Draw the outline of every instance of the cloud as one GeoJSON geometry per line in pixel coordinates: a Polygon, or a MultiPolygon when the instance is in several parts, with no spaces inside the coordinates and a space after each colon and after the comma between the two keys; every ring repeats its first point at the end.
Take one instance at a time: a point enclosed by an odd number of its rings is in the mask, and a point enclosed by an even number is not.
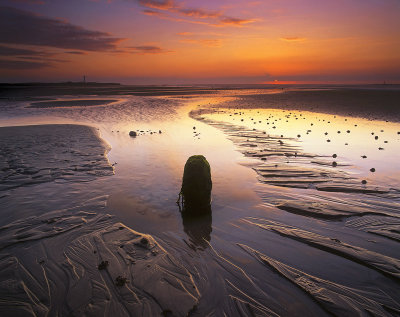
{"type": "Polygon", "coordinates": [[[194,34],[191,32],[180,32],[175,34],[178,34],[176,35],[183,36],[190,36],[194,34]]]}
{"type": "Polygon", "coordinates": [[[3,56],[20,60],[27,60],[51,62],[66,62],[66,60],[55,58],[53,57],[60,54],[58,53],[47,51],[31,49],[32,48],[10,46],[0,45],[0,56],[3,56]]]}
{"type": "Polygon", "coordinates": [[[142,13],[146,15],[153,16],[155,16],[161,19],[163,19],[176,22],[183,22],[196,24],[209,25],[209,23],[208,22],[200,21],[190,20],[179,18],[177,18],[167,14],[164,12],[149,10],[143,10],[142,13]]]}
{"type": "Polygon", "coordinates": [[[175,5],[173,1],[171,0],[138,0],[139,3],[143,6],[150,8],[156,9],[167,10],[173,8],[175,5]]]}
{"type": "Polygon", "coordinates": [[[47,56],[50,54],[45,52],[36,50],[23,48],[0,45],[0,56],[47,56]]]}
{"type": "Polygon", "coordinates": [[[183,5],[172,0],[136,0],[140,5],[147,8],[160,10],[185,17],[203,20],[213,20],[208,22],[179,19],[172,17],[163,12],[147,9],[142,11],[143,14],[180,22],[184,22],[204,24],[212,26],[235,26],[240,27],[246,24],[256,21],[252,19],[245,19],[227,16],[219,11],[214,11],[197,8],[184,7],[183,5]]]}
{"type": "Polygon", "coordinates": [[[196,44],[208,47],[221,47],[224,40],[219,38],[210,38],[211,37],[222,36],[221,34],[212,32],[203,32],[199,33],[185,32],[178,32],[180,33],[175,33],[182,38],[179,42],[184,43],[196,44]],[[208,38],[204,38],[206,35],[208,38]]]}
{"type": "Polygon", "coordinates": [[[143,10],[142,13],[146,15],[153,16],[164,17],[167,16],[163,13],[159,11],[149,10],[143,10]]]}
{"type": "MultiPolygon", "coordinates": [[[[60,63],[61,62],[68,62],[68,60],[57,58],[49,57],[49,55],[44,55],[42,56],[15,56],[20,60],[29,60],[41,62],[45,62],[49,63],[54,62],[60,63]]],[[[15,57],[14,55],[13,57],[15,57]]]]}
{"type": "Polygon", "coordinates": [[[166,50],[161,48],[162,47],[154,46],[135,46],[133,47],[128,47],[130,53],[141,54],[159,54],[171,52],[171,51],[166,50]]]}
{"type": "MultiPolygon", "coordinates": [[[[137,0],[139,4],[147,8],[156,9],[178,13],[182,15],[192,17],[205,19],[206,18],[215,18],[221,15],[219,12],[206,10],[198,8],[187,8],[176,2],[171,0],[137,0]]],[[[155,13],[153,10],[151,13],[155,13]]],[[[146,10],[149,11],[151,10],[146,10]]]]}
{"type": "Polygon", "coordinates": [[[79,55],[87,55],[87,52],[83,51],[67,51],[64,53],[68,54],[79,55]]]}
{"type": "Polygon", "coordinates": [[[217,18],[221,16],[222,15],[218,12],[212,11],[207,11],[202,9],[192,8],[175,8],[173,11],[181,14],[185,16],[199,18],[203,19],[212,18],[217,18]]]}
{"type": "Polygon", "coordinates": [[[45,1],[39,0],[13,0],[11,1],[16,2],[30,4],[42,5],[46,2],[45,1]]]}
{"type": "Polygon", "coordinates": [[[222,45],[222,40],[220,39],[183,39],[179,42],[185,43],[189,43],[198,44],[203,46],[212,47],[221,47],[222,45]]]}
{"type": "Polygon", "coordinates": [[[280,40],[288,42],[301,42],[306,40],[306,38],[298,37],[284,37],[280,38],[280,40]]]}
{"type": "Polygon", "coordinates": [[[39,69],[49,67],[51,66],[51,63],[46,62],[30,61],[10,60],[1,60],[0,58],[0,69],[20,70],[35,69],[39,69]]]}
{"type": "Polygon", "coordinates": [[[254,22],[254,20],[248,19],[243,19],[228,17],[222,17],[220,20],[221,23],[224,24],[239,26],[243,26],[242,25],[254,22]]]}
{"type": "Polygon", "coordinates": [[[58,19],[44,17],[27,11],[9,7],[0,7],[0,43],[29,45],[53,47],[57,48],[90,51],[106,51],[116,49],[118,44],[124,39],[112,37],[109,33],[98,31],[89,30],[58,19]]]}

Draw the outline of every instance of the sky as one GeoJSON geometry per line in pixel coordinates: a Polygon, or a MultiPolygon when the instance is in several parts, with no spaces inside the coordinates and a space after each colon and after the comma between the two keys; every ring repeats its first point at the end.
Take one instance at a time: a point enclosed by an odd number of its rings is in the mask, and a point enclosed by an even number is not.
{"type": "Polygon", "coordinates": [[[0,82],[61,81],[81,81],[85,74],[88,81],[120,82],[126,84],[230,84],[299,83],[400,83],[400,0],[182,0],[0,0],[0,82]]]}

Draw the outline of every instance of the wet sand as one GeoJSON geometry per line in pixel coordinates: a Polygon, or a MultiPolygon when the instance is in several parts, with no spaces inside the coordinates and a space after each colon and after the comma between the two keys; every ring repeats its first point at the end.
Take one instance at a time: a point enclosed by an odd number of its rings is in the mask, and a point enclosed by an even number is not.
{"type": "Polygon", "coordinates": [[[84,107],[91,106],[106,105],[113,102],[118,101],[116,100],[105,100],[99,99],[93,100],[82,99],[78,100],[58,100],[50,101],[34,102],[30,104],[30,107],[35,108],[41,108],[62,107],[84,107]]]}
{"type": "MultiPolygon", "coordinates": [[[[101,197],[72,208],[44,213],[32,210],[32,215],[0,227],[1,275],[0,293],[2,299],[1,316],[38,315],[97,315],[101,314],[121,316],[126,314],[154,316],[171,310],[178,315],[186,315],[195,305],[199,296],[190,274],[150,236],[136,232],[120,223],[109,214],[99,213],[105,206],[107,197],[101,197]]],[[[33,186],[48,182],[60,182],[65,183],[89,182],[96,178],[110,176],[114,171],[106,156],[109,146],[102,141],[94,128],[78,125],[36,125],[32,126],[6,127],[0,128],[1,159],[2,167],[1,190],[7,193],[19,187],[33,186]]]]}
{"type": "Polygon", "coordinates": [[[226,106],[230,106],[247,109],[256,108],[310,111],[320,113],[324,113],[355,117],[360,117],[372,120],[384,120],[400,122],[400,114],[398,109],[400,97],[400,91],[397,85],[390,85],[386,86],[381,86],[377,89],[373,87],[370,89],[362,87],[358,88],[348,87],[341,88],[329,86],[325,89],[299,89],[283,88],[275,94],[239,94],[234,101],[225,103],[226,106]]]}
{"type": "Polygon", "coordinates": [[[23,315],[96,316],[100,314],[120,316],[134,315],[153,316],[351,316],[356,315],[395,316],[400,314],[399,276],[400,185],[398,175],[399,124],[313,112],[243,107],[235,92],[220,91],[206,96],[166,97],[119,96],[110,94],[106,100],[119,99],[118,102],[91,107],[26,108],[32,100],[1,101],[2,125],[15,126],[0,128],[1,162],[5,177],[1,179],[0,208],[3,212],[0,222],[1,316],[23,315]],[[192,154],[204,154],[211,164],[213,183],[212,215],[199,219],[187,218],[180,214],[176,201],[186,160],[192,154]],[[128,136],[130,130],[139,131],[136,138],[128,136]]]}
{"type": "Polygon", "coordinates": [[[100,139],[97,131],[91,127],[76,125],[30,125],[32,126],[0,127],[0,146],[2,150],[0,154],[0,168],[2,172],[0,182],[0,192],[21,186],[25,186],[54,181],[89,181],[92,177],[103,176],[109,176],[113,174],[113,170],[108,161],[106,154],[110,149],[104,141],[100,139]]]}

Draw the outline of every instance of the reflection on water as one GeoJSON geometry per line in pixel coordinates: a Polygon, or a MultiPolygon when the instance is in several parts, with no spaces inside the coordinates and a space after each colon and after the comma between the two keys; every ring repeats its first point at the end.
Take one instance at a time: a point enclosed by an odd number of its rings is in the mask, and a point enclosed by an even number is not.
{"type": "MultiPolygon", "coordinates": [[[[399,275],[398,255],[399,209],[399,124],[296,111],[220,109],[209,114],[203,113],[205,119],[199,121],[187,116],[197,105],[206,110],[225,98],[222,93],[212,98],[187,98],[180,103],[175,99],[131,97],[105,107],[25,109],[26,104],[16,102],[3,109],[2,125],[53,122],[84,123],[98,127],[101,135],[112,147],[107,157],[114,165],[115,175],[81,183],[67,179],[62,183],[49,183],[18,188],[0,197],[0,208],[4,210],[3,222],[69,207],[82,208],[80,203],[96,196],[107,195],[105,210],[92,207],[89,211],[111,214],[130,228],[153,236],[166,252],[166,259],[174,258],[190,273],[195,286],[190,285],[199,295],[193,316],[218,315],[323,316],[328,313],[350,315],[354,313],[384,315],[384,310],[399,312],[398,281],[391,278],[399,275]],[[212,213],[195,218],[179,212],[175,201],[181,185],[184,165],[188,157],[197,154],[205,154],[212,168],[213,192],[212,213]],[[128,137],[130,130],[143,131],[137,138],[128,137]],[[381,274],[390,271],[389,277],[381,274]]],[[[114,249],[113,239],[109,238],[111,249],[125,262],[124,253],[114,249]]],[[[64,273],[54,270],[53,276],[60,276],[64,273]]],[[[175,284],[180,283],[174,274],[175,284]]],[[[140,272],[133,277],[141,277],[140,272]]]]}
{"type": "MultiPolygon", "coordinates": [[[[264,132],[268,135],[283,138],[280,147],[284,148],[285,143],[300,147],[302,152],[316,154],[321,157],[314,160],[314,166],[323,165],[336,167],[363,178],[370,184],[400,187],[400,154],[398,150],[400,145],[400,124],[391,122],[377,121],[304,111],[268,109],[247,109],[243,110],[231,109],[219,109],[206,116],[214,121],[229,123],[256,131],[264,132]]],[[[249,142],[249,150],[260,150],[260,147],[249,142]]],[[[302,163],[300,159],[293,157],[286,160],[290,162],[297,159],[297,163],[302,163]]],[[[274,163],[276,158],[272,156],[265,161],[274,163]]]]}
{"type": "Polygon", "coordinates": [[[198,249],[202,250],[206,249],[211,241],[212,223],[212,209],[206,212],[201,215],[192,216],[187,212],[181,212],[182,220],[184,231],[187,235],[189,239],[189,246],[193,249],[198,249]]]}

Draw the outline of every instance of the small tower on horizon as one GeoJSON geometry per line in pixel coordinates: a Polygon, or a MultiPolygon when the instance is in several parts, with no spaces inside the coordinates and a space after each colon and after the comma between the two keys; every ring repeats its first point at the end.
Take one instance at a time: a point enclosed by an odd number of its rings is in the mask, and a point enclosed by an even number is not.
{"type": "Polygon", "coordinates": [[[83,78],[83,83],[86,84],[86,75],[84,75],[83,78]]]}

